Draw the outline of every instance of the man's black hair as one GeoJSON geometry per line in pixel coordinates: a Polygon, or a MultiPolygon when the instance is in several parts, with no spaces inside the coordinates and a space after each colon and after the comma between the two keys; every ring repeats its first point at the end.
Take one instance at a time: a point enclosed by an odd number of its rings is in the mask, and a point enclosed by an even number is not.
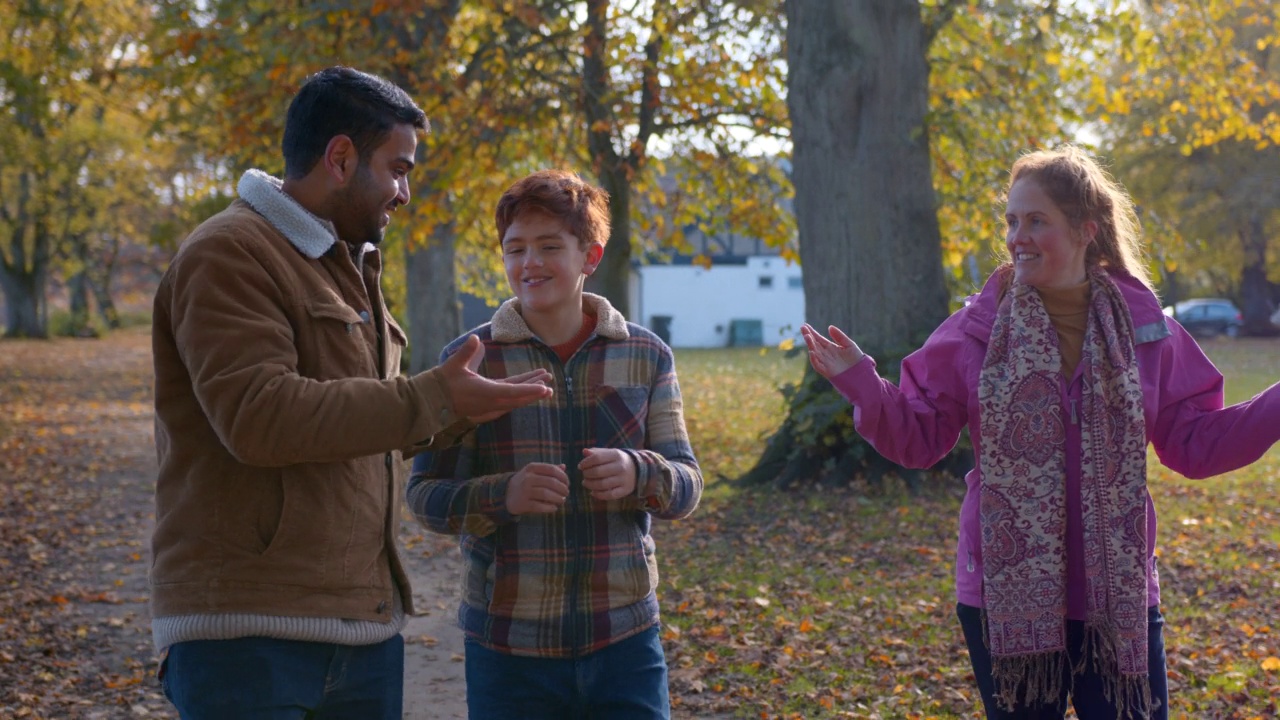
{"type": "Polygon", "coordinates": [[[408,124],[424,132],[429,128],[426,115],[401,88],[377,76],[347,67],[338,66],[325,69],[308,77],[288,108],[282,144],[286,178],[299,178],[308,174],[323,154],[330,140],[336,135],[346,135],[352,140],[362,160],[368,158],[398,124],[408,124]]]}

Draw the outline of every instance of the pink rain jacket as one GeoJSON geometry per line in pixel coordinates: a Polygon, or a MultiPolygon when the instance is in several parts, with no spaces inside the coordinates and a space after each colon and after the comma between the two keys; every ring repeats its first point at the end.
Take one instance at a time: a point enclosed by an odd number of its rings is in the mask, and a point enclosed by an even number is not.
{"type": "MultiPolygon", "coordinates": [[[[1223,377],[1179,323],[1163,315],[1155,295],[1130,275],[1113,271],[1112,277],[1120,287],[1131,313],[1144,400],[1147,436],[1164,465],[1190,478],[1205,478],[1252,464],[1280,438],[1280,384],[1274,385],[1247,402],[1223,408],[1223,377]]],[[[831,380],[838,391],[853,404],[855,429],[885,457],[905,467],[924,468],[934,465],[952,449],[963,427],[979,428],[978,378],[995,319],[1000,290],[998,281],[989,280],[983,290],[932,333],[924,346],[904,359],[899,387],[877,376],[874,360],[868,357],[831,380]]],[[[1067,538],[1067,618],[1085,619],[1085,587],[1080,500],[1080,453],[1081,362],[1072,378],[1061,378],[1063,416],[1067,419],[1066,460],[1067,538]]],[[[958,601],[968,605],[983,607],[983,581],[979,508],[980,469],[966,475],[967,491],[961,510],[956,569],[958,601]]],[[[1155,507],[1147,494],[1149,605],[1159,604],[1159,586],[1154,557],[1156,526],[1155,507]]],[[[982,452],[982,438],[970,434],[976,457],[982,452]]]]}

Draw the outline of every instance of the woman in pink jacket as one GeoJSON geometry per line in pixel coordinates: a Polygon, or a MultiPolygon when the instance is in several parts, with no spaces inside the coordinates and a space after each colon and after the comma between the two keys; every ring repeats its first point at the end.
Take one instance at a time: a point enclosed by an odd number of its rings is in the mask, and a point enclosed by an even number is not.
{"type": "Polygon", "coordinates": [[[813,366],[854,405],[855,427],[882,455],[906,467],[929,467],[945,456],[968,425],[978,463],[966,478],[957,556],[957,609],[988,719],[1064,718],[1069,697],[1081,719],[1167,718],[1167,686],[1155,556],[1156,516],[1146,483],[1146,446],[1151,442],[1164,465],[1191,478],[1204,478],[1248,465],[1280,438],[1280,384],[1247,402],[1223,408],[1223,378],[1182,326],[1163,315],[1143,263],[1139,224],[1129,195],[1087,153],[1071,146],[1024,155],[1012,168],[1005,215],[1009,260],[902,365],[899,387],[878,377],[874,361],[834,325],[828,338],[806,325],[802,330],[813,366]]]}

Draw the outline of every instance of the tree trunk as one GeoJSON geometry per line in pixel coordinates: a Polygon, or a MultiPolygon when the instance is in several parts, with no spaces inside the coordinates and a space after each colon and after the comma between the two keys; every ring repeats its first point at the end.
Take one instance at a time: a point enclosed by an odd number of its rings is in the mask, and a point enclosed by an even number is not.
{"type": "Polygon", "coordinates": [[[1242,332],[1247,335],[1264,336],[1276,334],[1276,328],[1270,323],[1271,305],[1268,294],[1266,251],[1267,247],[1267,237],[1260,212],[1249,213],[1246,223],[1238,231],[1243,251],[1244,261],[1241,276],[1241,292],[1243,324],[1242,332]]]}
{"type": "Polygon", "coordinates": [[[118,310],[114,304],[110,289],[110,272],[108,271],[100,278],[89,277],[89,285],[96,303],[99,314],[105,326],[111,330],[119,329],[122,325],[118,310]]]}
{"type": "Polygon", "coordinates": [[[71,276],[68,282],[68,286],[70,305],[70,317],[68,327],[60,329],[71,337],[92,337],[97,335],[96,331],[92,328],[90,320],[89,280],[87,270],[81,269],[71,276]]]}
{"type": "Polygon", "coordinates": [[[6,337],[48,338],[47,278],[45,268],[39,268],[33,271],[24,271],[10,266],[6,263],[0,263],[0,288],[5,296],[6,320],[6,337]]]}
{"type": "MultiPolygon", "coordinates": [[[[0,288],[5,296],[6,314],[6,337],[48,338],[48,303],[47,294],[50,240],[44,223],[40,218],[29,219],[25,212],[20,214],[10,237],[10,254],[12,261],[0,252],[0,288]],[[25,236],[28,229],[32,233],[29,262],[25,236]]],[[[28,183],[23,182],[24,192],[28,183]]]]}
{"type": "Polygon", "coordinates": [[[619,121],[612,105],[614,92],[611,86],[607,43],[610,0],[588,0],[586,4],[586,31],[583,44],[582,93],[583,112],[586,120],[588,153],[602,187],[609,193],[611,232],[602,261],[586,286],[589,291],[602,295],[624,316],[639,323],[641,319],[631,317],[629,295],[632,251],[631,242],[631,179],[643,164],[648,140],[653,130],[654,114],[662,102],[655,70],[662,34],[656,31],[644,48],[646,59],[641,105],[635,138],[625,153],[615,147],[614,132],[619,121]]]}
{"type": "MultiPolygon", "coordinates": [[[[793,177],[807,320],[822,331],[831,323],[851,334],[866,352],[878,358],[882,374],[894,378],[898,362],[945,319],[948,307],[925,121],[928,99],[927,32],[916,0],[789,0],[787,4],[788,96],[793,142],[793,177]]],[[[789,483],[822,479],[847,482],[859,471],[878,476],[889,468],[885,461],[852,431],[847,404],[809,369],[800,384],[790,390],[790,412],[759,464],[743,481],[789,483]]]]}
{"type": "Polygon", "coordinates": [[[821,329],[832,323],[847,331],[872,355],[915,348],[947,315],[947,299],[925,121],[928,99],[928,71],[924,28],[917,1],[846,0],[835,4],[821,0],[797,0],[787,3],[789,88],[788,95],[794,146],[793,176],[808,320],[821,329]]]}
{"type": "Polygon", "coordinates": [[[461,311],[457,292],[455,268],[454,227],[451,222],[438,225],[425,246],[407,247],[405,251],[407,296],[406,300],[410,345],[410,373],[417,373],[436,365],[441,351],[447,344],[462,333],[461,311]]]}
{"type": "Polygon", "coordinates": [[[610,195],[610,206],[611,230],[605,253],[594,274],[590,276],[585,286],[588,291],[604,296],[613,306],[627,318],[636,322],[643,322],[638,318],[632,318],[629,305],[629,284],[631,269],[630,183],[624,170],[603,168],[599,172],[601,185],[610,195]]]}

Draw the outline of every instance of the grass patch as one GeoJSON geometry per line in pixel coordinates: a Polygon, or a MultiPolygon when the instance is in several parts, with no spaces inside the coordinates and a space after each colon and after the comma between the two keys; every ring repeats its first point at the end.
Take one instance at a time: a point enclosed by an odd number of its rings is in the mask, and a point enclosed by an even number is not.
{"type": "MultiPolygon", "coordinates": [[[[663,569],[662,605],[676,716],[719,714],[747,718],[979,718],[980,706],[954,608],[954,555],[961,486],[941,482],[919,497],[891,484],[870,493],[866,486],[787,493],[765,488],[745,490],[723,479],[738,477],[751,467],[786,410],[777,386],[800,377],[804,360],[772,349],[677,350],[687,422],[708,484],[703,507],[690,520],[657,526],[663,569]]],[[[1280,534],[1280,451],[1274,449],[1252,467],[1209,480],[1190,481],[1163,468],[1152,453],[1150,488],[1160,515],[1159,546],[1173,717],[1234,718],[1275,717],[1280,699],[1280,672],[1267,659],[1280,657],[1280,534]]],[[[1275,382],[1280,363],[1280,341],[1244,340],[1205,343],[1205,350],[1226,376],[1228,402],[1244,400],[1275,382]]]]}

